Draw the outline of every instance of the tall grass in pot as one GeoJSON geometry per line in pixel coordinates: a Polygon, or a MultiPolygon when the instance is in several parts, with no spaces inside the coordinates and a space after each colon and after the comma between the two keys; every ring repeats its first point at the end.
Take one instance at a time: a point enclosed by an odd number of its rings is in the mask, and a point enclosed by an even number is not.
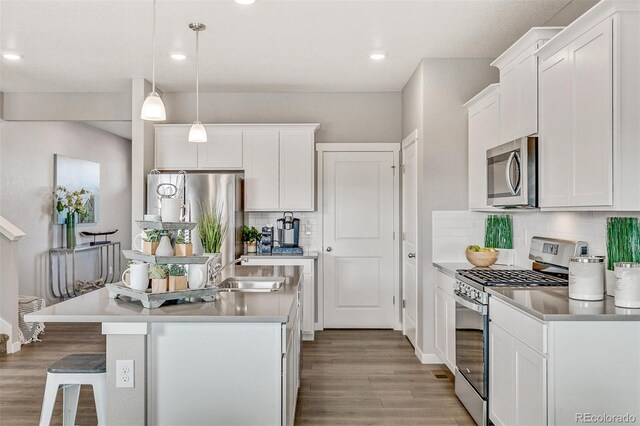
{"type": "Polygon", "coordinates": [[[210,204],[203,204],[201,207],[201,215],[197,225],[197,231],[201,241],[203,249],[203,254],[209,257],[209,264],[220,256],[221,248],[227,233],[228,225],[223,219],[223,206],[219,206],[210,204]]]}

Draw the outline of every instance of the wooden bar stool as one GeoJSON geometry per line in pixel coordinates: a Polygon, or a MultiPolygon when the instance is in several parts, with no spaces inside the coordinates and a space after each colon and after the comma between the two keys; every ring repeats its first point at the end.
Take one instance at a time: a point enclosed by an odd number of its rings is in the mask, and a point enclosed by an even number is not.
{"type": "Polygon", "coordinates": [[[73,354],[63,358],[49,366],[40,419],[40,426],[46,426],[50,423],[59,386],[63,388],[63,425],[74,425],[78,403],[81,385],[85,384],[93,387],[98,424],[106,425],[106,354],[73,354]]]}

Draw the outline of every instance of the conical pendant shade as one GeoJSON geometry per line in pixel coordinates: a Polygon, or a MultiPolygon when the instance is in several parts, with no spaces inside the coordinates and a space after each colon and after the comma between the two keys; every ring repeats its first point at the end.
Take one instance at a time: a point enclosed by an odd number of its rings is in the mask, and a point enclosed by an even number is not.
{"type": "Polygon", "coordinates": [[[149,121],[162,121],[166,120],[166,114],[164,105],[162,100],[156,92],[150,92],[143,104],[141,111],[141,119],[149,121]]]}
{"type": "Polygon", "coordinates": [[[195,121],[192,125],[189,132],[188,138],[188,142],[201,143],[207,142],[207,135],[204,125],[199,121],[195,121]]]}

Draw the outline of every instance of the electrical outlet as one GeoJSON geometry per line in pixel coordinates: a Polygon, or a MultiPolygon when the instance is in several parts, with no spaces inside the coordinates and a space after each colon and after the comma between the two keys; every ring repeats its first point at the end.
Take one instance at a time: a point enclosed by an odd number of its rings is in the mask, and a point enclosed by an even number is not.
{"type": "Polygon", "coordinates": [[[116,360],[116,388],[134,388],[134,360],[116,360]]]}

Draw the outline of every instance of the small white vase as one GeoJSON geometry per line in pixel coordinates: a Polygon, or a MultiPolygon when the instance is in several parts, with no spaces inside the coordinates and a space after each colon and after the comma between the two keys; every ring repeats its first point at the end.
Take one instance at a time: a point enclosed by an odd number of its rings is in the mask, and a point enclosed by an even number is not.
{"type": "Polygon", "coordinates": [[[155,255],[158,256],[163,257],[167,257],[174,256],[174,252],[173,248],[171,244],[171,241],[167,235],[161,237],[160,242],[156,250],[155,255]]]}

